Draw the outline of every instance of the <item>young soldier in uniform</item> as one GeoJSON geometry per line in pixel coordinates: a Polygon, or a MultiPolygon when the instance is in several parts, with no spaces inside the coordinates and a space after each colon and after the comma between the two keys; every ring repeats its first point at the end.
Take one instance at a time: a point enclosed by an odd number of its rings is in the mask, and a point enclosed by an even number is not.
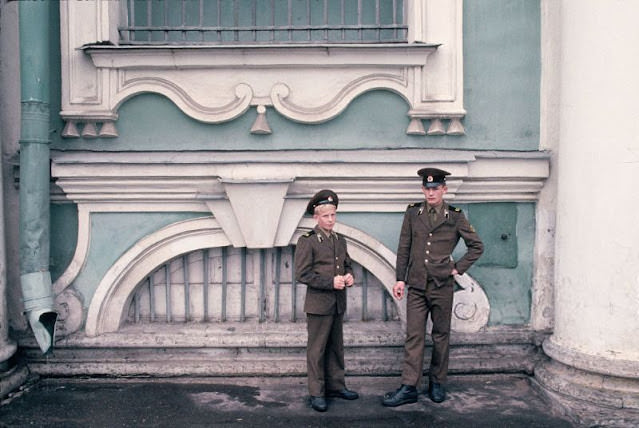
{"type": "Polygon", "coordinates": [[[328,410],[325,397],[332,397],[353,400],[358,398],[358,394],[346,388],[343,341],[343,319],[346,308],[346,288],[352,286],[354,282],[352,274],[351,260],[348,253],[345,239],[333,231],[338,203],[338,196],[332,190],[322,190],[313,196],[307,206],[307,213],[312,215],[317,223],[314,229],[299,238],[295,252],[296,280],[307,285],[304,308],[307,318],[308,341],[307,346],[307,364],[308,386],[311,399],[311,408],[321,412],[328,410]]]}
{"type": "Polygon", "coordinates": [[[428,395],[432,401],[439,403],[445,400],[445,383],[448,369],[449,353],[449,342],[454,286],[454,275],[462,275],[483,253],[483,244],[461,210],[445,203],[443,197],[447,190],[445,177],[451,173],[435,168],[423,168],[417,172],[423,179],[422,191],[425,197],[425,202],[409,205],[404,216],[397,253],[396,270],[396,283],[393,288],[393,295],[401,300],[407,288],[407,321],[401,382],[401,388],[384,396],[383,405],[393,407],[416,402],[418,397],[417,387],[420,382],[423,370],[426,323],[429,312],[433,325],[431,334],[433,345],[429,374],[428,395]],[[451,255],[460,238],[464,240],[468,251],[455,263],[451,255]]]}

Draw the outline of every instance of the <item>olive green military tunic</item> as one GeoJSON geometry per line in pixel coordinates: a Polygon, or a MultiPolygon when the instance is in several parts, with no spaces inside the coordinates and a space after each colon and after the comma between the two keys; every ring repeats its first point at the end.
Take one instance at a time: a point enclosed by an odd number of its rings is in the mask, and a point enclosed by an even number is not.
{"type": "Polygon", "coordinates": [[[314,230],[300,237],[295,250],[295,258],[296,280],[307,285],[304,310],[307,314],[308,341],[307,348],[307,364],[309,392],[311,396],[323,396],[326,390],[341,390],[345,388],[344,369],[344,356],[342,326],[343,317],[346,310],[346,290],[337,290],[333,288],[334,276],[352,273],[351,261],[344,238],[335,232],[327,236],[316,226],[314,230]]]}
{"type": "Polygon", "coordinates": [[[453,269],[457,270],[460,275],[467,271],[483,252],[483,243],[460,209],[451,206],[444,202],[436,213],[434,222],[430,219],[426,202],[409,205],[404,216],[397,253],[396,270],[396,280],[405,282],[408,287],[407,312],[407,326],[404,361],[402,372],[402,384],[417,386],[421,378],[423,367],[426,321],[430,311],[433,324],[432,334],[433,348],[429,372],[430,379],[438,383],[444,383],[447,377],[449,353],[449,340],[454,286],[453,269]],[[453,260],[452,253],[460,239],[464,240],[468,250],[457,262],[453,260]]]}

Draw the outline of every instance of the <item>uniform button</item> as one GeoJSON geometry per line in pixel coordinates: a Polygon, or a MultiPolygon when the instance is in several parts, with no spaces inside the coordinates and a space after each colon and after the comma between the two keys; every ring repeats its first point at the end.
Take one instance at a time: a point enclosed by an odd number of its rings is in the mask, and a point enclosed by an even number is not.
{"type": "Polygon", "coordinates": [[[427,245],[430,246],[431,244],[431,242],[427,242],[427,245]]]}
{"type": "Polygon", "coordinates": [[[425,259],[425,263],[428,263],[428,261],[429,260],[425,259]]]}
{"type": "Polygon", "coordinates": [[[426,252],[426,254],[429,254],[430,253],[428,249],[426,252]]]}
{"type": "Polygon", "coordinates": [[[428,236],[433,236],[432,232],[431,234],[430,232],[428,236]]]}

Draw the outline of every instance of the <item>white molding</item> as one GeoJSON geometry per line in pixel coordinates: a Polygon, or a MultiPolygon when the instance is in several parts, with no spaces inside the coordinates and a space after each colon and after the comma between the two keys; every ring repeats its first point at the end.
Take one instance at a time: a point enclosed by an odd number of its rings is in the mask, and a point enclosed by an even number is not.
{"type": "Polygon", "coordinates": [[[259,45],[135,46],[118,45],[117,28],[120,19],[119,2],[103,0],[80,2],[61,2],[62,107],[61,115],[67,122],[63,137],[81,136],[74,124],[83,122],[89,131],[104,137],[118,136],[114,124],[118,117],[118,108],[129,98],[148,92],[164,95],[190,117],[206,123],[225,122],[241,116],[252,106],[273,108],[288,119],[304,123],[321,123],[335,118],[358,96],[365,92],[380,89],[392,91],[402,96],[409,105],[409,117],[414,120],[429,119],[452,119],[448,133],[455,136],[464,133],[459,119],[466,115],[463,107],[462,26],[462,1],[407,0],[409,43],[391,44],[259,45]],[[98,133],[96,123],[103,123],[103,128],[98,133]]]}
{"type": "MultiPolygon", "coordinates": [[[[331,188],[340,195],[340,212],[404,212],[407,204],[422,200],[421,183],[415,171],[426,165],[436,165],[451,172],[446,199],[457,202],[535,202],[549,174],[549,154],[541,152],[480,152],[406,149],[402,150],[362,150],[255,152],[161,152],[139,153],[79,152],[51,152],[51,172],[57,186],[52,198],[55,202],[72,201],[78,205],[78,239],[75,254],[67,269],[53,285],[57,295],[71,284],[85,264],[90,240],[90,214],[97,212],[200,212],[213,214],[227,241],[235,247],[264,248],[288,245],[304,214],[308,199],[321,188],[331,188]],[[258,205],[262,214],[258,216],[250,215],[258,205]]],[[[380,278],[384,276],[371,263],[367,268],[380,278]]]]}
{"type": "Polygon", "coordinates": [[[265,183],[281,183],[287,190],[282,197],[286,200],[306,199],[320,188],[329,187],[340,193],[341,211],[370,211],[399,212],[404,210],[406,204],[422,198],[417,170],[428,164],[436,165],[453,173],[448,180],[447,199],[464,202],[509,201],[536,201],[549,173],[549,154],[542,152],[497,152],[400,149],[394,150],[268,151],[232,152],[148,152],[144,153],[106,152],[52,152],[52,176],[67,199],[79,204],[122,204],[123,211],[144,205],[144,212],[168,204],[188,206],[188,210],[207,211],[207,205],[229,198],[228,185],[253,189],[265,183]]]}
{"type": "MultiPolygon", "coordinates": [[[[217,218],[235,247],[266,248],[286,243],[303,214],[306,201],[320,188],[330,188],[340,194],[340,212],[403,212],[407,204],[423,199],[417,170],[428,164],[434,164],[453,173],[448,180],[447,200],[460,202],[536,201],[549,172],[549,159],[546,153],[409,150],[363,150],[260,152],[168,152],[136,153],[52,152],[52,176],[63,193],[51,197],[56,201],[65,198],[78,204],[82,216],[91,211],[169,211],[212,212],[217,218]],[[254,206],[260,206],[262,216],[250,215],[254,206]]],[[[81,230],[79,239],[88,239],[81,230]]],[[[81,263],[74,258],[73,267],[81,263]]]]}

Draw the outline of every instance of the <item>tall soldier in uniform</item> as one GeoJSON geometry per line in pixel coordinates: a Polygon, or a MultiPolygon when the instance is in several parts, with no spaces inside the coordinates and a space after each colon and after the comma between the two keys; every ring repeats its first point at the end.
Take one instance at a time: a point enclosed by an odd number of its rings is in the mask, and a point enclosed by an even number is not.
{"type": "Polygon", "coordinates": [[[307,368],[308,384],[312,409],[322,412],[327,410],[326,396],[351,400],[358,399],[358,394],[346,388],[343,341],[343,319],[346,308],[346,288],[352,286],[354,282],[350,258],[348,253],[345,239],[333,230],[336,220],[336,211],[338,204],[338,197],[332,190],[320,190],[307,204],[307,213],[312,215],[317,223],[313,230],[300,237],[295,250],[296,280],[307,285],[304,310],[307,314],[308,341],[307,346],[307,368]]]}
{"type": "Polygon", "coordinates": [[[437,168],[422,168],[417,174],[423,178],[422,191],[425,196],[425,202],[409,205],[404,216],[397,253],[396,270],[396,283],[393,288],[393,294],[398,299],[402,299],[408,286],[406,339],[404,349],[404,361],[402,369],[401,388],[384,395],[383,406],[394,407],[417,401],[418,395],[417,387],[420,382],[423,370],[426,323],[429,312],[433,325],[431,334],[433,345],[429,374],[428,396],[437,404],[445,400],[445,387],[449,358],[449,342],[454,286],[454,275],[460,275],[467,271],[483,252],[483,244],[461,210],[445,203],[443,197],[447,190],[445,177],[451,173],[437,168]],[[464,240],[468,251],[455,263],[451,255],[460,238],[464,240]]]}

